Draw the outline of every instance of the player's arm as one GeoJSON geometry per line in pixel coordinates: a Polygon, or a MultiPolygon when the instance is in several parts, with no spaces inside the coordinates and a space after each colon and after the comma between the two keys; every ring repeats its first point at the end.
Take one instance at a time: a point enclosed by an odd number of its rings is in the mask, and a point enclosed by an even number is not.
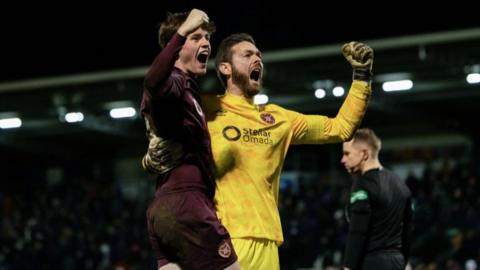
{"type": "Polygon", "coordinates": [[[342,48],[343,54],[352,67],[353,71],[353,81],[351,87],[347,96],[335,118],[329,118],[325,124],[325,132],[328,138],[340,141],[348,141],[353,135],[355,131],[360,124],[366,111],[371,91],[372,67],[374,54],[372,49],[368,46],[359,42],[351,42],[346,44],[342,48]]]}
{"type": "Polygon", "coordinates": [[[402,239],[402,253],[404,256],[405,262],[408,262],[410,253],[410,249],[413,226],[412,225],[412,219],[414,208],[411,198],[409,198],[406,206],[402,222],[403,222],[402,239]]]}
{"type": "Polygon", "coordinates": [[[344,267],[347,268],[356,269],[359,265],[361,257],[365,252],[366,246],[366,242],[371,216],[370,193],[365,187],[354,187],[350,197],[350,219],[349,230],[347,238],[347,243],[344,256],[344,267]]]}
{"type": "Polygon", "coordinates": [[[186,40],[185,38],[177,34],[175,34],[172,38],[156,57],[149,69],[145,77],[144,82],[144,88],[148,91],[151,96],[157,96],[170,89],[173,83],[167,80],[172,70],[178,55],[178,54],[186,40]]]}
{"type": "Polygon", "coordinates": [[[147,152],[142,159],[142,168],[146,171],[152,174],[162,174],[167,172],[171,170],[176,167],[180,163],[183,158],[183,149],[181,144],[173,140],[168,140],[161,137],[155,135],[154,132],[150,131],[148,136],[149,138],[149,144],[147,152]]]}
{"type": "Polygon", "coordinates": [[[183,149],[182,145],[172,139],[166,139],[157,135],[156,134],[154,125],[151,124],[152,120],[148,114],[145,117],[145,122],[147,135],[149,142],[148,148],[146,153],[143,157],[141,161],[142,168],[146,171],[152,174],[163,174],[167,172],[176,167],[180,163],[184,156],[183,149]]]}
{"type": "Polygon", "coordinates": [[[321,143],[331,143],[347,141],[351,138],[362,120],[367,108],[369,98],[371,94],[371,79],[372,75],[371,71],[373,62],[373,50],[365,44],[357,42],[351,42],[346,44],[342,48],[343,54],[352,67],[353,71],[353,81],[349,92],[336,116],[332,118],[320,115],[308,115],[296,114],[289,112],[293,125],[294,143],[299,144],[312,143],[316,144],[321,143]]]}

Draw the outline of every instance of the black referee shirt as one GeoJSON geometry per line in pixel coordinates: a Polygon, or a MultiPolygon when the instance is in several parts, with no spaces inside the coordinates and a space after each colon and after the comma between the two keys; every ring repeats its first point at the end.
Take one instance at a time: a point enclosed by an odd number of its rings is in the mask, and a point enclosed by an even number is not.
{"type": "Polygon", "coordinates": [[[409,238],[412,212],[411,197],[410,191],[404,182],[397,176],[387,169],[380,169],[378,168],[367,171],[359,178],[354,180],[348,206],[348,214],[350,218],[350,222],[346,248],[345,253],[345,266],[353,269],[358,268],[365,257],[369,253],[385,251],[388,252],[397,251],[403,254],[406,262],[408,257],[410,243],[409,238]]]}

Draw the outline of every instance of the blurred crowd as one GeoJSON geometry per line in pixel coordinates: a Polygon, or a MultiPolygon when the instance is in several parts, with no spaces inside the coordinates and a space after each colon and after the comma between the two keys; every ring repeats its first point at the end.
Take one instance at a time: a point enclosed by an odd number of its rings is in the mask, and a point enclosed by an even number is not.
{"type": "Polygon", "coordinates": [[[115,181],[100,179],[90,179],[83,177],[79,177],[53,185],[36,184],[32,185],[19,185],[12,182],[15,188],[9,188],[10,192],[0,192],[1,211],[0,230],[0,270],[19,269],[113,269],[117,270],[138,269],[155,269],[156,264],[152,256],[145,229],[145,205],[125,198],[115,181]]]}
{"type": "MultiPolygon", "coordinates": [[[[41,177],[37,180],[34,173],[22,179],[2,179],[0,194],[0,270],[23,269],[109,269],[120,270],[143,269],[156,269],[155,260],[146,236],[145,213],[149,200],[130,199],[124,196],[118,182],[110,177],[95,177],[91,175],[71,175],[55,184],[49,183],[41,177]]],[[[412,253],[410,261],[412,269],[453,269],[477,269],[480,262],[480,190],[479,177],[472,162],[453,164],[446,162],[437,169],[427,165],[421,176],[412,173],[405,179],[415,198],[415,208],[412,253]]],[[[280,249],[281,269],[337,269],[341,263],[348,225],[343,213],[350,186],[350,176],[339,174],[343,181],[303,181],[299,179],[297,187],[288,183],[283,186],[280,196],[280,206],[285,242],[280,249]]]]}

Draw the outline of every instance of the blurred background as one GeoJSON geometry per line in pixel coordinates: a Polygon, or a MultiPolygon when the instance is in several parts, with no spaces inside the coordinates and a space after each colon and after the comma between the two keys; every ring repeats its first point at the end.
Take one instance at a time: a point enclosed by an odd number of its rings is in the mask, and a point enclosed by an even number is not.
{"type": "MultiPolygon", "coordinates": [[[[140,162],[147,145],[144,126],[139,110],[144,76],[151,62],[159,51],[156,26],[171,12],[187,11],[194,7],[203,8],[218,27],[211,41],[214,54],[219,41],[235,31],[251,33],[263,53],[265,72],[261,100],[307,114],[320,114],[334,117],[342,102],[351,83],[351,68],[340,53],[341,44],[353,40],[365,42],[375,50],[373,94],[362,126],[373,128],[384,142],[380,158],[385,166],[395,171],[411,188],[416,202],[415,227],[411,261],[413,269],[477,269],[480,262],[480,127],[477,119],[480,113],[480,22],[473,9],[448,7],[424,11],[394,4],[380,12],[363,3],[333,5],[322,9],[312,4],[210,3],[187,1],[165,1],[157,5],[126,4],[104,7],[92,3],[61,5],[51,9],[31,5],[28,13],[20,6],[13,10],[7,10],[1,20],[2,42],[0,53],[0,226],[0,269],[156,269],[155,260],[146,236],[145,212],[154,190],[154,180],[141,170],[140,162]]],[[[345,220],[344,208],[351,181],[340,164],[341,145],[291,146],[281,177],[280,208],[285,241],[280,250],[282,269],[336,269],[340,266],[348,225],[345,220]]],[[[205,96],[223,93],[210,60],[208,75],[200,80],[205,96]]]]}

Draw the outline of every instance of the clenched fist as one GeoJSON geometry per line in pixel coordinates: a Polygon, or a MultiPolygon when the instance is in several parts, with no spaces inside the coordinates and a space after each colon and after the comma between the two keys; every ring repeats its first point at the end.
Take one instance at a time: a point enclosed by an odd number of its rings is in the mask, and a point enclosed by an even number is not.
{"type": "Polygon", "coordinates": [[[342,46],[342,52],[344,56],[351,65],[354,71],[354,79],[367,81],[371,81],[371,72],[373,63],[374,55],[373,49],[366,45],[360,42],[354,41],[347,43],[342,46]]]}
{"type": "Polygon", "coordinates": [[[209,18],[207,14],[203,11],[198,9],[192,9],[186,19],[177,31],[179,34],[185,37],[189,34],[194,31],[203,24],[209,22],[209,18]]]}
{"type": "Polygon", "coordinates": [[[353,41],[348,43],[347,43],[342,46],[342,52],[347,61],[351,64],[353,68],[363,68],[371,66],[373,62],[374,54],[373,50],[369,46],[364,44],[360,42],[353,41]]]}
{"type": "Polygon", "coordinates": [[[167,140],[157,136],[151,133],[149,134],[150,140],[148,150],[142,160],[142,167],[147,171],[151,173],[158,174],[162,174],[167,172],[176,167],[180,162],[183,157],[183,149],[181,144],[172,140],[167,140]]]}

